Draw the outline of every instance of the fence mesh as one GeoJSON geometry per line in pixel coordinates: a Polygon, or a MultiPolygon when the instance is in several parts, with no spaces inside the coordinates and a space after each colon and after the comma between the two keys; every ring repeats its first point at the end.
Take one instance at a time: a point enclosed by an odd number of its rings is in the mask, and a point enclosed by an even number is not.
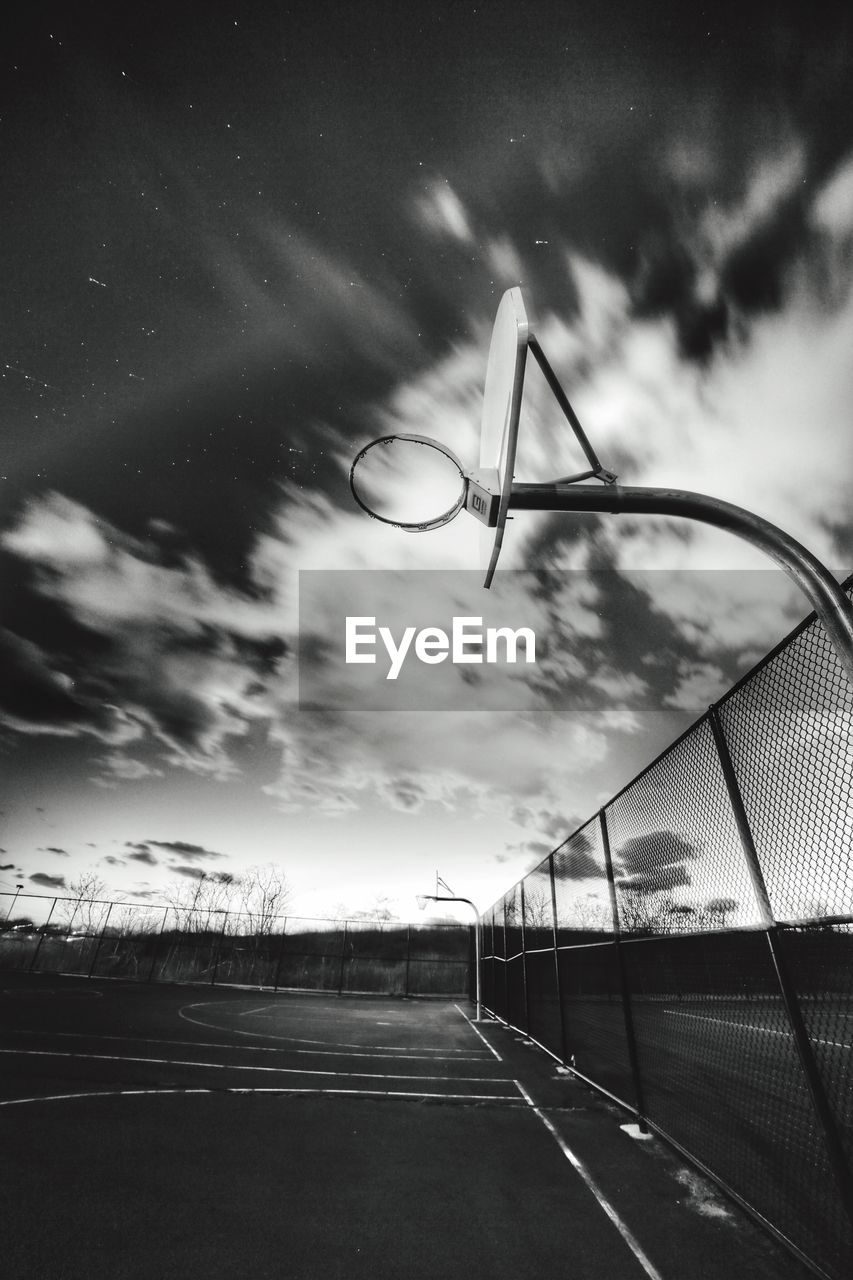
{"type": "Polygon", "coordinates": [[[841,1279],[853,1254],[853,817],[853,692],[820,623],[812,616],[670,748],[483,915],[482,939],[483,990],[487,1009],[530,1035],[592,1083],[646,1120],[764,1222],[819,1274],[841,1279]]]}
{"type": "Polygon", "coordinates": [[[308,920],[291,917],[259,919],[244,913],[53,898],[22,894],[0,894],[0,968],[152,981],[229,984],[303,990],[402,995],[470,996],[473,959],[472,929],[466,925],[427,923],[411,925],[379,921],[308,920]]]}

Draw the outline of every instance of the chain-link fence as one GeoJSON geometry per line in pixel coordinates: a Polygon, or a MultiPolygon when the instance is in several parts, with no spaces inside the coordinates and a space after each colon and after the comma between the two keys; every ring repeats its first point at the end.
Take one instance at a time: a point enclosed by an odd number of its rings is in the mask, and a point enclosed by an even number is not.
{"type": "Polygon", "coordinates": [[[473,960],[473,929],[464,925],[432,923],[412,924],[365,920],[317,920],[292,917],[266,918],[259,929],[257,916],[236,912],[9,893],[0,895],[0,968],[149,981],[225,984],[333,992],[460,997],[470,995],[473,960]]]}
{"type": "Polygon", "coordinates": [[[482,980],[486,1009],[521,1030],[673,1144],[769,1228],[817,1274],[841,1280],[853,1260],[853,862],[851,858],[853,759],[853,692],[820,624],[812,616],[652,764],[483,915],[482,980]]]}

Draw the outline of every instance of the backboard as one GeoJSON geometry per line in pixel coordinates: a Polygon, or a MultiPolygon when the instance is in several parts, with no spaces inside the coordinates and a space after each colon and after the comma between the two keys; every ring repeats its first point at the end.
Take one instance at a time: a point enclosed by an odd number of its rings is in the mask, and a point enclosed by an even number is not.
{"type": "Polygon", "coordinates": [[[484,587],[490,586],[501,548],[514,472],[520,412],[527,351],[530,337],[528,320],[521,289],[514,287],[505,292],[500,301],[493,328],[487,364],[481,424],[479,470],[471,476],[466,508],[484,523],[480,533],[480,562],[485,574],[484,587]]]}

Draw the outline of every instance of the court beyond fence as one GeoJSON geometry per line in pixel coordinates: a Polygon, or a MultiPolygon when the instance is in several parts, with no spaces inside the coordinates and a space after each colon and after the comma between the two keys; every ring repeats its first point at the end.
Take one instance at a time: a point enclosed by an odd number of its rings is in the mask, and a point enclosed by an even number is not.
{"type": "Polygon", "coordinates": [[[530,1036],[690,1157],[821,1276],[846,1277],[853,1252],[853,857],[853,693],[820,624],[812,616],[670,748],[483,915],[482,986],[486,1008],[530,1036]]]}

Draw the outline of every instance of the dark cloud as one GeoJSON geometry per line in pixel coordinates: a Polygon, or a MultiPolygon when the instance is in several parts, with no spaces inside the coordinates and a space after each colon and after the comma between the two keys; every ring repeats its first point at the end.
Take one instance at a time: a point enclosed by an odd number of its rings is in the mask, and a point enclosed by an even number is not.
{"type": "Polygon", "coordinates": [[[129,859],[152,866],[159,865],[159,860],[149,849],[144,846],[140,845],[127,855],[129,859]]]}
{"type": "Polygon", "coordinates": [[[0,871],[13,870],[15,865],[13,862],[9,864],[0,864],[0,871]]]}
{"type": "Polygon", "coordinates": [[[771,216],[757,226],[735,247],[722,266],[721,281],[723,291],[739,309],[747,313],[777,309],[783,301],[785,279],[792,263],[803,255],[803,245],[808,243],[808,206],[813,193],[803,180],[796,192],[781,203],[771,216]]]}
{"type": "Polygon", "coordinates": [[[206,878],[205,872],[197,867],[178,865],[173,865],[171,869],[177,874],[195,880],[202,880],[206,878]]]}
{"type": "Polygon", "coordinates": [[[697,847],[676,833],[668,830],[662,830],[630,838],[614,854],[614,869],[617,886],[624,891],[643,894],[685,887],[692,883],[686,866],[700,855],[697,847]]]}
{"type": "Polygon", "coordinates": [[[603,868],[595,855],[595,845],[584,829],[576,833],[554,851],[554,866],[555,876],[560,879],[579,880],[602,876],[603,868]]]}
{"type": "Polygon", "coordinates": [[[728,337],[731,321],[730,304],[723,295],[717,294],[706,300],[697,297],[697,281],[701,264],[692,246],[679,240],[677,233],[672,228],[670,235],[655,235],[645,247],[644,259],[632,285],[632,300],[635,314],[640,317],[669,317],[674,323],[682,356],[699,362],[710,356],[716,346],[728,337]]]}
{"type": "Polygon", "coordinates": [[[65,850],[61,848],[48,846],[39,850],[42,851],[51,853],[58,856],[66,857],[70,857],[70,854],[65,850]]]}
{"type": "Polygon", "coordinates": [[[70,737],[85,733],[110,742],[117,732],[118,718],[114,707],[107,706],[98,698],[77,659],[55,656],[32,640],[0,626],[0,720],[23,732],[45,732],[70,737]]]}
{"type": "Polygon", "coordinates": [[[111,866],[122,866],[126,865],[125,860],[113,855],[106,855],[100,860],[104,863],[111,866]]]}
{"type": "Polygon", "coordinates": [[[225,885],[231,884],[236,880],[234,876],[228,873],[206,872],[196,867],[177,864],[171,867],[171,870],[180,875],[191,879],[211,881],[225,885]]]}
{"type": "Polygon", "coordinates": [[[588,848],[579,847],[575,841],[555,852],[554,863],[555,875],[561,879],[578,880],[601,876],[602,868],[598,861],[591,855],[588,848]]]}
{"type": "Polygon", "coordinates": [[[530,855],[540,860],[547,856],[550,852],[552,847],[550,843],[542,840],[532,840],[524,843],[521,847],[530,855]]]}
{"type": "Polygon", "coordinates": [[[38,885],[53,889],[67,888],[65,877],[61,876],[55,876],[40,872],[31,875],[28,877],[31,882],[38,885]]]}
{"type": "Polygon", "coordinates": [[[164,850],[171,854],[179,855],[186,860],[206,860],[227,858],[225,854],[209,850],[204,847],[182,841],[166,841],[146,840],[141,847],[150,846],[164,850]]]}
{"type": "Polygon", "coordinates": [[[617,886],[624,892],[640,894],[650,894],[688,886],[692,883],[684,864],[674,864],[665,866],[653,867],[640,871],[629,877],[621,877],[616,880],[617,886]]]}
{"type": "Polygon", "coordinates": [[[427,792],[421,785],[410,779],[398,779],[391,779],[385,788],[384,792],[393,808],[407,812],[417,812],[422,808],[427,798],[427,792]]]}

